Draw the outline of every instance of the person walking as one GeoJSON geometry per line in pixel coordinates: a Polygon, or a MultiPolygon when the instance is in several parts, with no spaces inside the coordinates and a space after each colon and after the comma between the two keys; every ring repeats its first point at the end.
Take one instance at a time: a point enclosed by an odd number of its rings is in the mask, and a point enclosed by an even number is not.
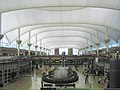
{"type": "Polygon", "coordinates": [[[85,84],[89,83],[88,82],[88,74],[87,72],[85,79],[85,84]]]}

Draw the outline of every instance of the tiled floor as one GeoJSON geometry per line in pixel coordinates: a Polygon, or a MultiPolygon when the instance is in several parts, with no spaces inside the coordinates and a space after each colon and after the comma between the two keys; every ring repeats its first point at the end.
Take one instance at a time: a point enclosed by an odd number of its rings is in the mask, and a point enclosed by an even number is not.
{"type": "MultiPolygon", "coordinates": [[[[38,70],[34,70],[33,74],[29,76],[23,77],[17,82],[6,85],[3,89],[4,90],[40,90],[42,77],[42,73],[47,71],[45,70],[47,69],[40,69],[38,70]]],[[[79,81],[75,82],[76,86],[76,88],[102,88],[107,86],[104,84],[98,84],[98,78],[97,76],[95,80],[94,81],[93,76],[89,76],[89,84],[86,85],[84,81],[85,81],[85,77],[82,72],[81,68],[79,68],[79,72],[78,73],[79,77],[79,81]]],[[[73,69],[75,70],[74,67],[73,69]]],[[[48,70],[50,70],[49,68],[48,70]]]]}

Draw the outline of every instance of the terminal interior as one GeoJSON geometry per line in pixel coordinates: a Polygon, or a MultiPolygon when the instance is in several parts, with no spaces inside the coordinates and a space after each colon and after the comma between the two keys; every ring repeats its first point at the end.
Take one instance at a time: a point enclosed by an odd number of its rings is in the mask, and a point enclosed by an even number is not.
{"type": "Polygon", "coordinates": [[[120,24],[120,0],[0,0],[0,90],[120,90],[120,24]]]}

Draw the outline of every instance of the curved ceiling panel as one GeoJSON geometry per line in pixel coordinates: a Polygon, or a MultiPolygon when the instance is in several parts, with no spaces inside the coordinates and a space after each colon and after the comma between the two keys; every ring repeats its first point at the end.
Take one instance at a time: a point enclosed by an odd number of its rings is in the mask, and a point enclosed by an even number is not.
{"type": "MultiPolygon", "coordinates": [[[[33,28],[29,30],[24,30],[27,28],[23,29],[22,27],[21,32],[22,30],[21,35],[21,36],[28,32],[29,31],[31,31],[32,35],[30,36],[32,37],[36,35],[38,35],[45,32],[55,31],[59,31],[63,30],[72,31],[73,30],[74,31],[85,32],[91,34],[95,36],[97,32],[97,30],[100,35],[98,37],[102,35],[100,34],[105,34],[105,30],[107,30],[102,28],[103,29],[99,30],[100,28],[99,29],[97,28],[98,29],[94,28],[85,26],[69,25],[55,25],[53,26],[45,26],[41,27],[37,26],[36,28],[33,28]]],[[[17,37],[12,40],[12,41],[10,39],[11,42],[15,40],[17,39],[17,37]]]]}
{"type": "MultiPolygon", "coordinates": [[[[42,32],[50,31],[49,30],[49,29],[53,31],[52,29],[56,29],[54,30],[59,29],[64,29],[62,28],[67,29],[65,28],[70,29],[72,28],[73,30],[76,29],[74,30],[79,29],[80,31],[83,31],[83,27],[85,32],[86,32],[86,31],[91,33],[92,35],[93,31],[95,34],[98,30],[98,37],[104,37],[102,38],[106,37],[101,34],[105,34],[107,28],[99,26],[84,24],[75,25],[77,24],[74,25],[73,23],[72,25],[66,24],[56,24],[54,25],[43,25],[45,26],[38,25],[26,27],[20,29],[21,31],[21,36],[27,32],[30,31],[31,31],[33,35],[34,32],[34,35],[30,37],[34,37],[33,36],[42,32]],[[82,27],[82,30],[81,29],[82,27]]],[[[108,28],[108,34],[109,38],[115,40],[117,42],[118,41],[120,36],[120,32],[115,30],[111,29],[108,28]],[[114,33],[117,35],[112,35],[114,33]]],[[[17,35],[16,38],[11,41],[10,39],[11,42],[17,39],[17,35]]]]}
{"type": "MultiPolygon", "coordinates": [[[[69,37],[71,36],[72,38],[73,36],[76,37],[74,36],[79,37],[85,38],[90,40],[90,38],[92,33],[92,40],[95,41],[96,41],[96,32],[93,33],[89,32],[85,31],[87,30],[82,30],[68,29],[53,29],[49,30],[45,31],[47,30],[45,30],[41,32],[37,33],[36,32],[34,35],[34,31],[32,32],[31,33],[31,38],[32,38],[36,36],[36,33],[38,38],[36,39],[40,40],[38,39],[43,39],[51,36],[52,37],[58,37],[56,36],[63,37],[61,36],[66,37],[64,36],[69,37]]],[[[101,41],[103,41],[104,38],[99,37],[97,38],[101,41]]],[[[29,39],[25,38],[22,43],[24,43],[29,39]]],[[[106,35],[99,33],[100,35],[104,37],[106,35]]],[[[35,42],[34,39],[33,41],[35,42]]]]}
{"type": "MultiPolygon", "coordinates": [[[[72,41],[71,42],[77,41],[78,42],[88,43],[87,42],[87,39],[78,37],[49,37],[51,38],[46,38],[42,40],[41,41],[42,45],[49,42],[56,42],[61,41],[59,42],[64,42],[64,43],[68,41],[68,42],[72,41]]],[[[88,41],[89,44],[91,42],[89,41],[88,41]]]]}
{"type": "Polygon", "coordinates": [[[84,46],[77,45],[71,44],[57,44],[59,45],[55,45],[49,46],[50,49],[55,48],[72,48],[70,47],[75,48],[80,49],[78,48],[83,48],[84,46]]]}
{"type": "Polygon", "coordinates": [[[95,24],[102,25],[108,27],[114,28],[120,31],[119,29],[120,27],[118,24],[120,21],[120,17],[119,19],[120,13],[118,11],[116,12],[112,10],[97,9],[95,8],[93,9],[87,8],[83,10],[78,10],[62,12],[47,11],[37,10],[24,10],[11,12],[5,13],[2,14],[2,32],[4,33],[9,31],[10,30],[18,29],[18,28],[32,25],[37,24],[58,23],[82,23],[95,24]],[[12,24],[11,22],[12,20],[12,24]],[[113,22],[115,23],[112,23],[113,22]],[[7,27],[4,27],[5,26],[7,27]]]}
{"type": "MultiPolygon", "coordinates": [[[[66,37],[76,37],[86,39],[90,41],[91,41],[91,34],[84,32],[77,31],[67,30],[62,30],[58,31],[52,31],[41,33],[37,35],[38,39],[37,37],[37,41],[49,38],[52,38],[52,36],[55,40],[57,37],[61,38],[64,37],[68,38],[66,37]],[[54,38],[55,36],[56,38],[54,38]]],[[[36,40],[36,37],[35,39],[36,36],[33,37],[31,39],[31,43],[35,44],[36,40]]],[[[94,36],[92,36],[92,42],[94,42],[95,44],[96,38],[95,36],[94,36]]],[[[22,44],[26,43],[28,41],[24,36],[24,41],[23,39],[22,44]]],[[[26,35],[25,34],[25,36],[26,36],[26,35]]]]}
{"type": "Polygon", "coordinates": [[[68,0],[70,1],[66,0],[45,0],[47,1],[43,0],[12,0],[12,3],[11,0],[1,0],[1,2],[0,6],[1,10],[0,11],[3,12],[15,10],[25,9],[34,8],[44,8],[42,9],[46,8],[47,9],[48,7],[48,10],[54,10],[53,6],[54,7],[62,7],[58,10],[71,10],[71,7],[77,7],[75,8],[84,7],[102,8],[111,9],[120,10],[119,4],[120,2],[119,0],[68,0]],[[68,7],[70,8],[65,8],[68,7]]]}
{"type": "Polygon", "coordinates": [[[85,46],[90,46],[86,44],[88,43],[77,41],[66,41],[68,42],[60,41],[51,41],[43,43],[43,45],[46,44],[44,45],[49,46],[59,44],[73,44],[85,46]]]}

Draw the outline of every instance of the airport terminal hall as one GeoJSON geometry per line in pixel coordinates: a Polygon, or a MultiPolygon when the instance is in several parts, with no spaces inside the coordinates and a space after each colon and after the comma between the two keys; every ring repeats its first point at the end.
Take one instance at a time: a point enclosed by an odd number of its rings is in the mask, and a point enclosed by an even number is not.
{"type": "Polygon", "coordinates": [[[120,0],[0,0],[0,90],[120,90],[120,0]]]}

